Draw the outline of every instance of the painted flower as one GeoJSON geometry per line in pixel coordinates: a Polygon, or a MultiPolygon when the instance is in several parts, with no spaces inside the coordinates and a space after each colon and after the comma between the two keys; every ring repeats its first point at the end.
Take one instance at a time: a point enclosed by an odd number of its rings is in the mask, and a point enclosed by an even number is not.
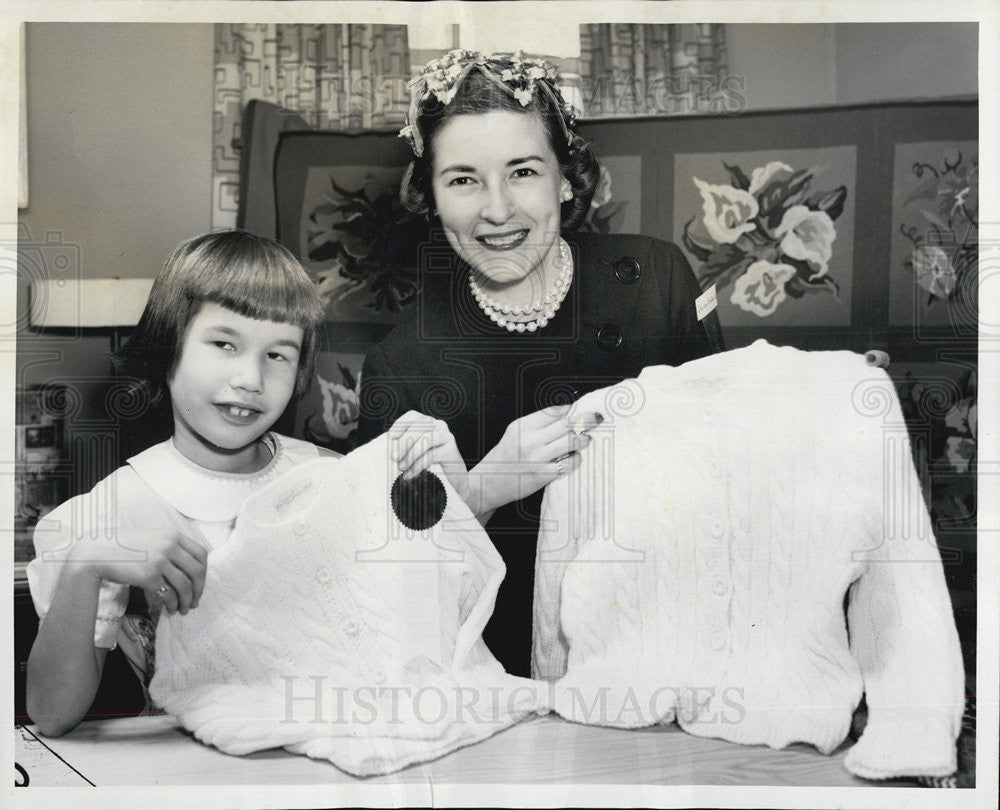
{"type": "Polygon", "coordinates": [[[357,427],[360,409],[358,392],[338,383],[327,380],[317,373],[317,378],[322,396],[322,408],[321,415],[323,427],[327,435],[336,439],[344,439],[357,427]]]}
{"type": "Polygon", "coordinates": [[[975,458],[976,450],[976,441],[963,437],[947,437],[945,444],[944,455],[950,465],[956,472],[965,473],[970,471],[971,462],[975,458]]]}
{"type": "Polygon", "coordinates": [[[600,168],[598,184],[591,202],[591,208],[596,209],[601,207],[610,201],[612,196],[612,180],[610,172],[603,164],[600,168]]]}
{"type": "Polygon", "coordinates": [[[958,402],[949,410],[944,419],[945,425],[960,433],[968,435],[975,439],[977,428],[977,406],[975,397],[966,397],[958,402]]]}
{"type": "Polygon", "coordinates": [[[794,171],[792,167],[780,161],[771,161],[763,167],[755,168],[751,174],[750,184],[748,190],[749,194],[755,194],[766,186],[769,181],[779,172],[783,171],[790,172],[794,171]]]}
{"type": "Polygon", "coordinates": [[[743,234],[756,229],[753,219],[757,216],[759,209],[757,199],[747,192],[729,185],[713,185],[694,177],[693,179],[701,194],[705,228],[711,237],[719,244],[732,244],[743,234]]]}
{"type": "Polygon", "coordinates": [[[817,268],[813,278],[820,278],[827,273],[829,261],[832,255],[832,243],[836,236],[834,224],[828,214],[822,211],[814,211],[803,205],[790,206],[774,234],[780,239],[781,250],[790,258],[806,261],[817,268]]]}
{"type": "Polygon", "coordinates": [[[752,312],[761,317],[768,317],[787,298],[784,286],[796,273],[795,268],[787,264],[776,264],[761,260],[751,264],[745,273],[736,279],[730,301],[744,311],[752,312]]]}
{"type": "Polygon", "coordinates": [[[946,299],[950,297],[954,291],[957,277],[956,272],[947,253],[941,248],[935,245],[921,245],[914,250],[912,256],[912,263],[916,276],[917,283],[924,289],[935,296],[946,299]]]}

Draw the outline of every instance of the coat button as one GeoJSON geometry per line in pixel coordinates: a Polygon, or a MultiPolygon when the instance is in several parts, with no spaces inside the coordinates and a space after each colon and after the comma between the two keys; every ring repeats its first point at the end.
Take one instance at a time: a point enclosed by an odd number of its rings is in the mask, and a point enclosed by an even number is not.
{"type": "Polygon", "coordinates": [[[330,582],[331,576],[329,569],[324,566],[317,569],[315,576],[318,582],[322,584],[326,584],[330,582]]]}
{"type": "Polygon", "coordinates": [[[712,649],[716,651],[720,651],[725,647],[727,642],[725,634],[721,632],[717,632],[712,635],[710,642],[712,649]]]}
{"type": "Polygon", "coordinates": [[[726,581],[721,578],[714,580],[713,587],[714,592],[718,595],[724,595],[728,590],[728,585],[726,581]]]}
{"type": "Polygon", "coordinates": [[[597,330],[597,341],[600,348],[606,351],[613,351],[619,347],[623,341],[623,336],[621,330],[616,324],[610,323],[605,323],[597,330]]]}
{"type": "Polygon", "coordinates": [[[348,620],[344,625],[344,630],[349,636],[353,636],[357,635],[359,628],[357,622],[353,620],[348,620]]]}
{"type": "Polygon", "coordinates": [[[623,257],[616,262],[615,267],[615,274],[619,281],[626,284],[630,284],[634,283],[639,279],[641,272],[641,267],[637,259],[633,257],[623,257]]]}
{"type": "Polygon", "coordinates": [[[722,522],[716,519],[711,522],[710,527],[710,531],[712,535],[717,538],[721,538],[724,533],[724,526],[722,522]]]}
{"type": "Polygon", "coordinates": [[[293,526],[293,532],[297,535],[301,536],[305,534],[308,530],[308,524],[303,520],[297,520],[293,526]]]}

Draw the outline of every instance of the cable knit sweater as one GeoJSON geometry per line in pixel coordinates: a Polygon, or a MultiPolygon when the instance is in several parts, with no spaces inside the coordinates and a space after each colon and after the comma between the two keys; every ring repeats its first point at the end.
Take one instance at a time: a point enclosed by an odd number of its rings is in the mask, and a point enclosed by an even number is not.
{"type": "Polygon", "coordinates": [[[407,530],[396,518],[389,497],[395,474],[384,436],[339,459],[318,459],[302,465],[265,488],[244,504],[227,545],[209,554],[206,583],[199,606],[186,615],[161,615],[156,637],[157,669],[149,690],[154,700],[201,740],[231,754],[244,754],[274,746],[329,761],[357,776],[386,773],[480,740],[528,715],[540,705],[535,682],[507,675],[482,641],[481,632],[490,615],[505,566],[478,523],[449,485],[442,521],[426,531],[407,530]]]}
{"type": "Polygon", "coordinates": [[[938,551],[912,462],[907,432],[891,379],[850,352],[804,352],[758,342],[749,347],[671,367],[649,367],[636,379],[583,397],[578,408],[605,414],[580,469],[547,488],[538,550],[533,629],[533,676],[557,680],[552,688],[555,711],[572,721],[632,727],[676,721],[691,734],[779,748],[801,740],[828,754],[844,740],[863,691],[869,708],[869,725],[844,762],[849,771],[869,779],[953,773],[963,702],[962,660],[938,551]]]}

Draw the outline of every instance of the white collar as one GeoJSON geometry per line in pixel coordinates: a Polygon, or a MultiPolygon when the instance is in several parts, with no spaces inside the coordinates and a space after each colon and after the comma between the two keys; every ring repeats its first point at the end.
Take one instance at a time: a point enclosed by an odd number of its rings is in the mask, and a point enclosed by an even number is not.
{"type": "Polygon", "coordinates": [[[278,434],[266,433],[263,439],[272,451],[272,459],[263,469],[252,473],[228,473],[209,470],[188,459],[177,450],[171,438],[129,459],[128,464],[151,489],[187,518],[205,522],[231,522],[248,495],[272,481],[285,466],[282,438],[278,434]]]}

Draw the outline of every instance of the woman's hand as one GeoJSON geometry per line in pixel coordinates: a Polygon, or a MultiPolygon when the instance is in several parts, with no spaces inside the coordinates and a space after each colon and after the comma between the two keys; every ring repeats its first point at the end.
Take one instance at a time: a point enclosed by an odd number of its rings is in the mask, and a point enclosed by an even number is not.
{"type": "Polygon", "coordinates": [[[152,531],[118,529],[113,539],[98,539],[82,538],[73,545],[68,561],[86,567],[97,579],[144,588],[149,605],[161,604],[166,611],[185,613],[197,606],[204,588],[208,551],[199,535],[189,536],[174,528],[152,531]]]}
{"type": "Polygon", "coordinates": [[[396,462],[401,473],[409,480],[434,464],[438,464],[459,496],[471,507],[469,478],[466,466],[448,426],[442,420],[429,417],[417,411],[408,411],[395,422],[389,430],[391,460],[396,462]]]}
{"type": "Polygon", "coordinates": [[[576,416],[572,425],[566,420],[572,405],[560,405],[540,410],[512,422],[506,429],[501,439],[470,473],[477,500],[478,514],[490,513],[501,506],[531,495],[557,478],[578,468],[582,462],[580,451],[590,444],[591,438],[588,432],[601,423],[604,417],[596,413],[576,416]]]}

